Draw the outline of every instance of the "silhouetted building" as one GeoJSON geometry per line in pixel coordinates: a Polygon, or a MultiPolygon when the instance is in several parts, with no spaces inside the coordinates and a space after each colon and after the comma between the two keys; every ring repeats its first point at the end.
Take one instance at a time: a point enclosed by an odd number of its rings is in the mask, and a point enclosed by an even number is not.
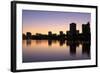
{"type": "Polygon", "coordinates": [[[26,39],[28,40],[32,38],[31,32],[27,32],[26,35],[26,39]]]}
{"type": "Polygon", "coordinates": [[[82,24],[82,39],[86,40],[90,40],[91,39],[90,34],[91,36],[90,31],[90,23],[89,22],[86,24],[82,24]]]}
{"type": "Polygon", "coordinates": [[[61,31],[59,32],[60,36],[63,36],[63,34],[64,36],[63,31],[61,31]]]}
{"type": "Polygon", "coordinates": [[[62,30],[61,32],[60,30],[58,37],[59,40],[65,40],[65,35],[62,30]]]}
{"type": "Polygon", "coordinates": [[[86,24],[82,24],[82,33],[85,34],[90,34],[90,23],[89,22],[86,24]]]}
{"type": "Polygon", "coordinates": [[[52,36],[52,32],[50,30],[48,33],[48,36],[52,36]]]}
{"type": "Polygon", "coordinates": [[[40,40],[36,40],[36,44],[41,44],[43,42],[40,40]]]}
{"type": "Polygon", "coordinates": [[[36,33],[36,36],[41,36],[41,34],[40,33],[36,33]]]}
{"type": "Polygon", "coordinates": [[[70,32],[73,33],[75,33],[72,31],[76,31],[76,23],[71,23],[70,26],[70,32]]]}
{"type": "Polygon", "coordinates": [[[22,39],[25,40],[26,39],[26,35],[23,33],[22,35],[22,39]]]}
{"type": "Polygon", "coordinates": [[[56,37],[57,35],[58,34],[53,34],[51,35],[56,37]]]}
{"type": "Polygon", "coordinates": [[[67,39],[69,40],[73,40],[71,41],[75,40],[79,40],[78,39],[79,30],[76,30],[76,23],[71,23],[70,25],[70,29],[71,30],[67,31],[67,39]]]}
{"type": "Polygon", "coordinates": [[[82,24],[82,33],[79,33],[79,30],[76,29],[76,23],[71,23],[70,26],[70,30],[65,32],[67,33],[65,34],[64,35],[63,31],[59,31],[59,35],[55,34],[57,33],[53,34],[50,30],[48,33],[48,34],[37,33],[34,35],[31,34],[31,32],[27,32],[25,36],[25,34],[21,35],[23,36],[23,39],[28,39],[26,40],[30,39],[41,40],[45,40],[43,39],[48,40],[62,40],[75,41],[90,41],[91,39],[90,27],[90,23],[89,22],[86,24],[82,24]]]}
{"type": "MultiPolygon", "coordinates": [[[[49,31],[48,34],[47,38],[50,40],[51,38],[52,40],[52,36],[53,36],[51,31],[49,31]]],[[[51,44],[51,41],[50,42],[51,44]]]]}

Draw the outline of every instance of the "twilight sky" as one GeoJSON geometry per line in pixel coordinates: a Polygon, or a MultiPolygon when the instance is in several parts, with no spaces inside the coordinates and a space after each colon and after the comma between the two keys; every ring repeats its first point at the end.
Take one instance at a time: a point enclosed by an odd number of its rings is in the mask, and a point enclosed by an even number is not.
{"type": "Polygon", "coordinates": [[[58,12],[54,11],[44,11],[28,10],[23,10],[22,13],[22,19],[23,29],[23,33],[30,32],[33,34],[40,33],[44,34],[48,34],[48,31],[52,31],[52,33],[60,34],[59,33],[59,31],[63,31],[65,34],[68,29],[69,31],[69,24],[73,22],[77,24],[77,29],[81,32],[82,32],[81,28],[82,24],[87,24],[85,23],[90,22],[91,25],[91,15],[90,13],[86,13],[72,12],[60,12],[56,11],[58,12]]]}

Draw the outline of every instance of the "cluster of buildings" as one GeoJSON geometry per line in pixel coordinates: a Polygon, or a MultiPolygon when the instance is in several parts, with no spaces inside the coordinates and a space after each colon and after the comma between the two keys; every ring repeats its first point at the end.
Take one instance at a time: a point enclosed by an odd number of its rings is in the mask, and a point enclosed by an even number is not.
{"type": "Polygon", "coordinates": [[[79,33],[79,30],[76,29],[76,23],[71,23],[70,26],[70,30],[65,32],[67,33],[66,34],[64,33],[62,32],[64,31],[60,31],[59,34],[60,35],[54,34],[50,31],[49,30],[48,35],[39,33],[36,33],[36,35],[32,35],[32,33],[31,32],[27,32],[25,36],[25,34],[23,34],[23,39],[29,40],[27,39],[40,40],[46,39],[49,40],[73,40],[71,41],[76,40],[90,41],[91,37],[90,28],[90,23],[89,22],[86,24],[82,24],[82,33],[79,33]]]}
{"type": "Polygon", "coordinates": [[[82,33],[79,33],[79,30],[76,30],[76,24],[75,23],[71,23],[70,25],[70,29],[71,30],[67,31],[67,39],[70,40],[90,40],[91,38],[90,25],[89,21],[87,24],[82,24],[82,33]]]}

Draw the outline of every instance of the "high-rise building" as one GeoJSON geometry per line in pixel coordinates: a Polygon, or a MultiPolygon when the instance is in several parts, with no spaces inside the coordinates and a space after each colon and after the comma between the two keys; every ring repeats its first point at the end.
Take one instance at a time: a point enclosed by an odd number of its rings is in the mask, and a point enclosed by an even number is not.
{"type": "Polygon", "coordinates": [[[48,33],[48,36],[52,36],[52,32],[50,30],[48,33]]]}
{"type": "Polygon", "coordinates": [[[70,25],[70,29],[71,30],[67,31],[67,36],[68,40],[74,40],[78,39],[79,30],[76,30],[76,23],[71,23],[70,25]]]}
{"type": "Polygon", "coordinates": [[[90,40],[91,39],[90,34],[91,36],[90,29],[90,23],[89,22],[86,24],[82,24],[82,34],[83,40],[90,40]]]}
{"type": "Polygon", "coordinates": [[[61,31],[59,32],[60,36],[63,36],[64,35],[63,31],[61,31]]]}
{"type": "Polygon", "coordinates": [[[26,35],[23,33],[22,35],[22,39],[25,40],[26,39],[26,35]]]}
{"type": "Polygon", "coordinates": [[[90,23],[89,22],[86,24],[82,24],[82,33],[85,34],[89,34],[90,32],[90,23]]]}
{"type": "Polygon", "coordinates": [[[76,29],[76,23],[71,23],[70,26],[70,31],[71,33],[75,33],[76,29]]]}
{"type": "Polygon", "coordinates": [[[31,39],[31,35],[32,37],[31,32],[27,32],[26,35],[26,39],[31,39]]]}

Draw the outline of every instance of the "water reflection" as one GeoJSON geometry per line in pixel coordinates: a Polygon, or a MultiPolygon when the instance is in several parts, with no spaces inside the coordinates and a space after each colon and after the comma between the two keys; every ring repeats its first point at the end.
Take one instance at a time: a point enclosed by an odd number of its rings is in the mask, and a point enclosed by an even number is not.
{"type": "Polygon", "coordinates": [[[26,44],[28,45],[26,46],[30,46],[31,44],[31,40],[27,40],[26,44]]]}
{"type": "Polygon", "coordinates": [[[90,56],[90,43],[82,43],[83,47],[82,45],[82,53],[84,54],[88,54],[86,55],[90,56]]]}
{"type": "Polygon", "coordinates": [[[70,60],[77,60],[90,59],[90,42],[88,41],[75,41],[59,40],[23,40],[23,62],[36,62],[51,61],[55,61],[70,60]]]}

